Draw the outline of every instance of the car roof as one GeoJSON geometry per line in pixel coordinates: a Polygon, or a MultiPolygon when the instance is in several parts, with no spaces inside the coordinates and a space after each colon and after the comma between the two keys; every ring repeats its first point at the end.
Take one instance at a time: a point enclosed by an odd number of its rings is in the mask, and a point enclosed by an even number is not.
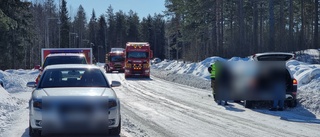
{"type": "Polygon", "coordinates": [[[62,56],[75,56],[84,57],[84,54],[82,53],[53,53],[55,54],[50,54],[46,57],[62,56]]]}
{"type": "Polygon", "coordinates": [[[98,69],[102,69],[99,67],[94,65],[88,64],[59,64],[57,65],[50,65],[45,68],[46,70],[51,69],[62,69],[69,68],[67,69],[71,68],[71,69],[75,68],[78,69],[76,68],[85,69],[90,69],[88,68],[93,69],[91,68],[98,69]]]}

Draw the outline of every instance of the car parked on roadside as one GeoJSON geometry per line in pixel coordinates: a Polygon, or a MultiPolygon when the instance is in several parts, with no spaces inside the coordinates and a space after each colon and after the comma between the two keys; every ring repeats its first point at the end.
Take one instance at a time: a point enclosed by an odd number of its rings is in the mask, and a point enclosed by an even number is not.
{"type": "MultiPolygon", "coordinates": [[[[290,71],[288,67],[286,65],[286,75],[285,73],[286,79],[286,101],[285,101],[288,107],[296,107],[297,105],[297,81],[293,76],[290,71]]],[[[277,52],[268,52],[266,53],[261,53],[251,56],[251,60],[254,61],[258,61],[260,62],[265,61],[270,62],[275,61],[273,62],[282,61],[287,61],[294,58],[295,55],[291,53],[277,52]]],[[[258,102],[255,100],[244,100],[244,106],[247,108],[251,108],[255,102],[258,102]]]]}
{"type": "Polygon", "coordinates": [[[37,136],[60,133],[78,133],[78,132],[106,134],[109,129],[109,134],[114,135],[119,135],[121,128],[120,103],[113,88],[121,85],[120,82],[115,81],[109,82],[102,68],[92,65],[70,64],[65,64],[63,65],[51,65],[46,67],[43,71],[43,73],[38,83],[32,82],[27,83],[27,86],[35,88],[32,93],[29,103],[29,132],[30,136],[37,136]],[[76,130],[69,130],[71,129],[76,127],[76,130]]]}

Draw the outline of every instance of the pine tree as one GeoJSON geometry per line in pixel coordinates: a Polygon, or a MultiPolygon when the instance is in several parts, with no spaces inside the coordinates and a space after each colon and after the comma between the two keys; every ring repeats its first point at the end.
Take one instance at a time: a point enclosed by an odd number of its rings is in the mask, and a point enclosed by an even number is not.
{"type": "Polygon", "coordinates": [[[70,24],[70,20],[67,9],[67,4],[66,0],[62,0],[61,6],[60,17],[61,24],[60,33],[60,44],[62,48],[68,48],[70,47],[69,42],[70,24]]]}

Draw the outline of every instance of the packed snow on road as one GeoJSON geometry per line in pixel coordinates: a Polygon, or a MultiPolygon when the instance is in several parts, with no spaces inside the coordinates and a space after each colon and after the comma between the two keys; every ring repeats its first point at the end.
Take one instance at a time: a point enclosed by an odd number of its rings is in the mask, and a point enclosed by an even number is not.
{"type": "MultiPolygon", "coordinates": [[[[296,60],[289,61],[287,64],[294,76],[299,81],[298,90],[298,96],[299,102],[298,107],[279,112],[272,112],[265,108],[246,109],[241,104],[233,103],[228,106],[220,106],[215,103],[212,98],[209,77],[207,67],[216,60],[225,61],[248,61],[248,58],[240,58],[236,57],[229,59],[225,59],[218,57],[211,57],[197,63],[193,63],[177,61],[170,61],[166,60],[152,66],[150,79],[139,79],[133,78],[125,79],[123,73],[115,73],[106,74],[110,82],[111,80],[121,81],[122,85],[114,89],[121,101],[122,129],[120,136],[136,137],[147,136],[153,137],[156,136],[316,136],[320,136],[320,91],[320,65],[304,63],[296,60]]],[[[26,82],[35,80],[39,72],[36,70],[8,70],[4,71],[0,71],[0,78],[4,84],[4,88],[0,88],[0,137],[28,137],[28,101],[31,95],[32,89],[26,87],[26,82]]],[[[98,65],[103,67],[103,63],[98,65]]]]}

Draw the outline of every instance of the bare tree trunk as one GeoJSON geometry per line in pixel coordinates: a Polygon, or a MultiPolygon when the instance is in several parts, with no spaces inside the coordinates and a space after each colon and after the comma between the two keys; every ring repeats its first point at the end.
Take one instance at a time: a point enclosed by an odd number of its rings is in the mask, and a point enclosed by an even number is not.
{"type": "Polygon", "coordinates": [[[274,18],[274,0],[269,0],[269,46],[268,50],[270,51],[274,51],[275,49],[274,40],[275,36],[274,25],[275,25],[274,18]]]}
{"type": "Polygon", "coordinates": [[[238,50],[236,51],[241,52],[236,55],[241,56],[243,54],[244,48],[243,50],[244,44],[244,22],[243,7],[243,0],[239,0],[238,8],[239,14],[239,46],[237,46],[238,48],[238,50]]]}
{"type": "MultiPolygon", "coordinates": [[[[278,36],[285,36],[284,27],[285,27],[284,24],[284,0],[280,0],[280,35],[278,36]]],[[[280,44],[278,49],[283,50],[287,51],[285,50],[287,50],[286,46],[285,46],[283,41],[283,37],[279,37],[280,44]]]]}
{"type": "Polygon", "coordinates": [[[222,55],[225,56],[224,49],[224,45],[223,47],[224,43],[224,18],[223,14],[224,10],[223,12],[224,8],[223,10],[224,5],[223,7],[224,3],[223,5],[223,0],[221,0],[220,7],[221,7],[220,10],[220,14],[221,12],[220,17],[220,35],[221,33],[220,38],[220,45],[221,49],[220,47],[222,55]]]}
{"type": "Polygon", "coordinates": [[[289,46],[293,47],[291,48],[294,52],[296,49],[296,45],[295,47],[293,40],[294,42],[293,33],[293,0],[289,0],[289,40],[288,38],[289,42],[288,41],[289,45],[289,46]]]}
{"type": "Polygon", "coordinates": [[[305,31],[305,26],[304,11],[304,0],[301,0],[301,31],[300,38],[300,42],[298,50],[299,50],[303,49],[300,47],[305,47],[305,33],[304,35],[305,31]]]}
{"type": "Polygon", "coordinates": [[[215,20],[216,34],[216,44],[217,54],[220,55],[220,41],[219,43],[220,39],[220,24],[219,26],[220,18],[219,20],[220,15],[219,11],[220,7],[219,2],[220,4],[220,0],[216,0],[216,4],[214,5],[216,5],[215,12],[216,10],[215,14],[216,16],[215,15],[216,20],[215,18],[216,22],[215,20]]]}
{"type": "Polygon", "coordinates": [[[252,1],[253,11],[253,43],[251,53],[253,52],[253,53],[257,52],[258,42],[258,11],[257,4],[257,0],[252,0],[251,3],[252,1]]]}
{"type": "Polygon", "coordinates": [[[258,52],[259,52],[263,51],[263,13],[262,6],[263,8],[263,3],[260,3],[260,30],[259,35],[260,33],[259,45],[258,52]]]}
{"type": "Polygon", "coordinates": [[[315,16],[314,20],[315,18],[314,23],[314,36],[313,40],[314,38],[313,48],[318,48],[318,30],[319,16],[318,18],[319,14],[318,8],[319,6],[319,1],[317,0],[315,0],[315,16]]]}

